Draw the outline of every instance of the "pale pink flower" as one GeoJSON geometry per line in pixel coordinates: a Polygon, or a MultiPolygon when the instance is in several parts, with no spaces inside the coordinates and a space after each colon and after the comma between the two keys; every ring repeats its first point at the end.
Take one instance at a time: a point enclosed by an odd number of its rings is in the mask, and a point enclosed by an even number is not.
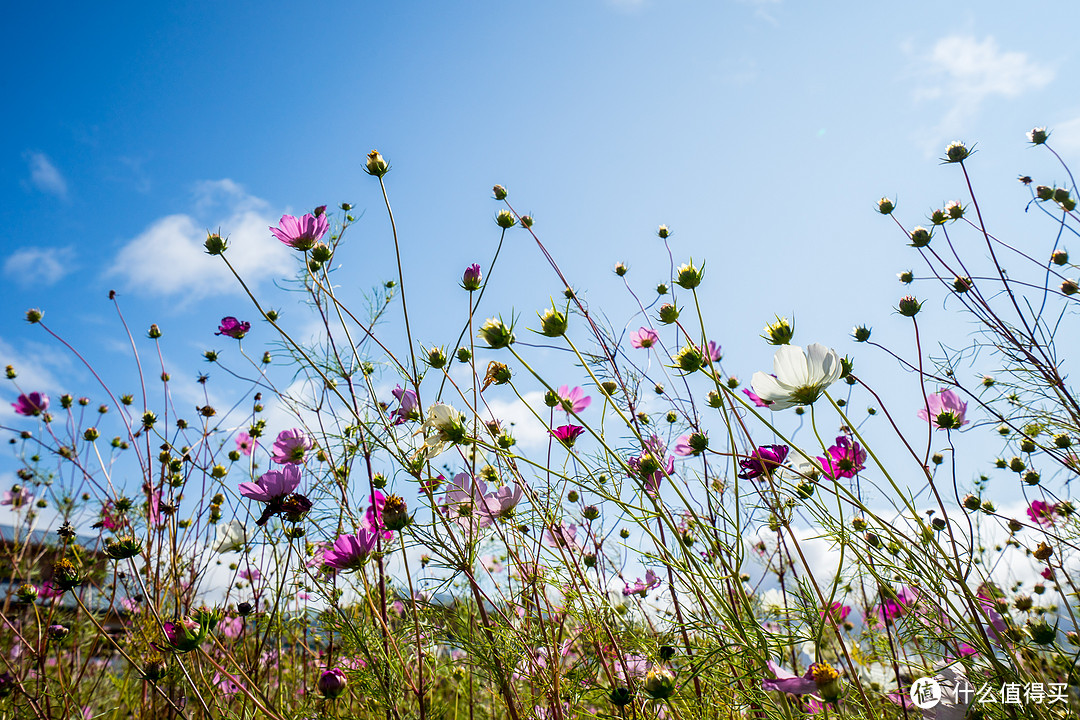
{"type": "Polygon", "coordinates": [[[317,217],[309,213],[298,219],[291,215],[283,215],[279,222],[279,227],[270,227],[271,233],[282,242],[298,250],[307,250],[313,247],[330,228],[325,214],[321,214],[317,217]]]}
{"type": "Polygon", "coordinates": [[[918,410],[917,416],[939,429],[958,429],[971,422],[965,419],[967,403],[960,400],[959,396],[951,390],[944,389],[927,397],[927,407],[918,410]]]}
{"type": "Polygon", "coordinates": [[[658,343],[659,338],[656,332],[649,328],[642,327],[637,331],[632,331],[630,335],[631,347],[642,349],[647,349],[652,347],[658,343]]]}
{"type": "Polygon", "coordinates": [[[281,431],[278,435],[273,446],[271,459],[277,464],[299,464],[303,462],[306,454],[313,446],[311,439],[299,427],[288,430],[281,431]]]}
{"type": "Polygon", "coordinates": [[[579,414],[585,410],[591,403],[591,397],[585,395],[584,390],[580,387],[575,387],[571,390],[567,384],[559,387],[557,394],[559,398],[561,408],[568,414],[579,414]]]}

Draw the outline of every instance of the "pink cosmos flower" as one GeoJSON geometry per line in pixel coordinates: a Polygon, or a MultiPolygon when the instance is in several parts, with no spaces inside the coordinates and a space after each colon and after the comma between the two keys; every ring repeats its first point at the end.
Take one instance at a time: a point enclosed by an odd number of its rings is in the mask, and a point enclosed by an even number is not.
{"type": "Polygon", "coordinates": [[[811,665],[803,676],[796,676],[772,661],[768,661],[768,668],[773,674],[775,678],[762,680],[762,688],[767,691],[774,690],[790,694],[801,695],[816,691],[818,686],[813,677],[814,665],[811,665]]]}
{"type": "Polygon", "coordinates": [[[553,547],[576,547],[576,538],[577,526],[574,524],[561,524],[547,529],[545,529],[542,540],[544,544],[553,547]]]}
{"type": "Polygon", "coordinates": [[[271,459],[277,464],[298,464],[303,462],[305,455],[313,446],[311,439],[299,428],[281,431],[277,437],[273,446],[271,459]]]}
{"type": "Polygon", "coordinates": [[[250,582],[254,582],[262,578],[261,571],[257,568],[251,568],[250,570],[246,569],[239,572],[239,577],[250,582]]]}
{"type": "Polygon", "coordinates": [[[707,355],[713,362],[719,362],[722,358],[722,349],[720,345],[713,341],[709,341],[707,348],[703,348],[703,353],[707,355]]]}
{"type": "Polygon", "coordinates": [[[0,505],[8,505],[17,508],[31,504],[34,498],[27,488],[20,486],[13,486],[11,490],[4,492],[0,501],[0,505]]]}
{"type": "Polygon", "coordinates": [[[348,571],[359,568],[375,548],[377,539],[376,534],[365,528],[361,528],[357,534],[340,536],[334,543],[332,547],[324,551],[322,560],[325,566],[338,570],[348,571]]]}
{"type": "Polygon", "coordinates": [[[759,447],[748,457],[739,460],[739,464],[743,471],[737,477],[745,479],[753,479],[765,475],[769,475],[784,462],[790,449],[785,445],[766,445],[759,447]]]}
{"type": "Polygon", "coordinates": [[[1054,516],[1058,508],[1058,504],[1051,505],[1041,500],[1035,500],[1030,505],[1026,512],[1030,519],[1035,523],[1041,525],[1052,525],[1055,520],[1054,516]]]}
{"type": "Polygon", "coordinates": [[[1049,567],[1045,567],[1040,573],[1043,578],[1049,581],[1053,580],[1055,576],[1053,569],[1049,567]]]}
{"type": "Polygon", "coordinates": [[[20,394],[12,406],[17,414],[25,416],[38,416],[47,411],[49,404],[49,399],[47,395],[37,392],[33,392],[28,394],[20,394]]]}
{"type": "Polygon", "coordinates": [[[882,598],[879,610],[879,614],[883,620],[891,620],[902,616],[908,613],[916,603],[918,597],[915,590],[909,587],[905,587],[896,593],[895,598],[882,598]]]}
{"type": "Polygon", "coordinates": [[[838,625],[845,621],[851,612],[852,608],[837,601],[835,601],[831,604],[830,608],[822,612],[822,617],[831,616],[838,625]]]}
{"type": "Polygon", "coordinates": [[[218,670],[212,679],[212,683],[226,700],[241,692],[241,685],[234,676],[228,674],[222,675],[218,670]]]}
{"type": "Polygon", "coordinates": [[[399,407],[390,414],[390,418],[394,418],[393,425],[399,425],[410,419],[418,419],[418,400],[415,391],[402,389],[398,384],[392,392],[393,396],[399,401],[399,407]]]}
{"type": "Polygon", "coordinates": [[[622,592],[624,596],[639,595],[644,598],[652,588],[658,587],[661,583],[661,579],[651,570],[647,570],[645,580],[637,579],[633,585],[626,585],[622,592]]]}
{"type": "Polygon", "coordinates": [[[239,617],[227,618],[220,621],[217,627],[218,632],[230,639],[234,639],[239,637],[243,629],[243,618],[239,617]]]}
{"type": "Polygon", "coordinates": [[[472,264],[463,272],[462,285],[463,289],[471,292],[480,289],[482,281],[482,274],[480,264],[472,264]]]}
{"type": "Polygon", "coordinates": [[[585,410],[591,403],[591,397],[586,395],[581,387],[575,387],[571,390],[567,384],[559,387],[557,394],[560,400],[561,408],[568,414],[579,414],[585,410]]]}
{"type": "Polygon", "coordinates": [[[324,213],[317,217],[309,213],[298,219],[291,215],[283,215],[279,222],[279,227],[270,227],[271,233],[282,242],[298,250],[305,251],[313,247],[329,229],[328,221],[324,213]]]}
{"type": "Polygon", "coordinates": [[[252,437],[246,432],[240,432],[236,438],[236,450],[246,456],[251,456],[255,447],[256,443],[252,437]]]}
{"type": "Polygon", "coordinates": [[[755,393],[751,389],[747,388],[742,391],[754,404],[756,407],[763,408],[767,408],[771,403],[771,401],[764,401],[755,393]]]}
{"type": "Polygon", "coordinates": [[[867,457],[866,451],[856,442],[845,436],[838,436],[835,444],[828,449],[828,456],[817,458],[824,472],[830,479],[845,478],[852,478],[864,468],[867,457]]]}
{"type": "Polygon", "coordinates": [[[217,333],[214,335],[224,335],[234,339],[241,339],[249,332],[251,327],[250,322],[244,321],[239,321],[236,317],[228,316],[222,319],[217,333]]]}
{"type": "Polygon", "coordinates": [[[386,496],[378,490],[375,490],[368,508],[365,515],[362,525],[364,529],[376,534],[381,533],[383,540],[389,540],[393,539],[394,535],[393,531],[386,529],[383,520],[383,511],[386,501],[386,496]]]}
{"type": "Polygon", "coordinates": [[[550,433],[564,445],[569,448],[573,446],[577,438],[585,431],[584,427],[573,425],[565,425],[557,428],[550,433]]]}
{"type": "Polygon", "coordinates": [[[958,429],[971,422],[965,419],[967,403],[960,400],[959,396],[951,390],[944,389],[927,397],[927,407],[917,411],[918,417],[929,422],[938,429],[958,429]]]}
{"type": "Polygon", "coordinates": [[[245,497],[262,502],[269,503],[275,500],[279,500],[291,493],[298,487],[301,477],[301,470],[294,465],[288,465],[279,470],[269,471],[260,476],[256,482],[244,482],[239,485],[240,494],[245,497]]]}
{"type": "Polygon", "coordinates": [[[630,336],[631,345],[633,348],[646,349],[650,348],[658,343],[659,338],[656,332],[649,328],[642,327],[637,331],[631,331],[630,336]]]}

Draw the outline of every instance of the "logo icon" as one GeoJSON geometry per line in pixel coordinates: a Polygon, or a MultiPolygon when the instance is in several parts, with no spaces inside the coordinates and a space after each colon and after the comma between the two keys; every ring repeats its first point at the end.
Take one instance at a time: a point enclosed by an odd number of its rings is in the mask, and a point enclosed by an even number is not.
{"type": "Polygon", "coordinates": [[[923,677],[915,680],[912,685],[909,691],[910,698],[915,706],[920,709],[929,709],[937,706],[941,700],[942,694],[942,688],[936,679],[931,677],[923,677]]]}

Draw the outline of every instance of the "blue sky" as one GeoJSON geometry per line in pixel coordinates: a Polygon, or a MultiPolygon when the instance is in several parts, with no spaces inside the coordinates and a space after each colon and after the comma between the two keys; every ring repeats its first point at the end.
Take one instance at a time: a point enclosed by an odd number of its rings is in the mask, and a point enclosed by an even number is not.
{"type": "MultiPolygon", "coordinates": [[[[0,49],[2,92],[13,102],[0,121],[0,272],[0,363],[17,365],[26,389],[100,395],[74,360],[22,319],[25,308],[40,307],[51,325],[123,386],[131,368],[106,293],[115,288],[137,335],[155,321],[169,340],[167,361],[193,403],[202,350],[232,348],[212,335],[222,315],[253,316],[249,304],[219,265],[199,251],[205,230],[219,228],[234,239],[234,259],[262,293],[290,272],[292,257],[265,229],[282,215],[349,200],[361,215],[347,250],[343,289],[354,294],[395,276],[392,245],[376,182],[361,172],[365,154],[377,147],[394,166],[387,179],[409,265],[406,281],[421,342],[447,342],[441,329],[460,314],[459,273],[469,262],[487,262],[497,240],[490,186],[502,182],[579,291],[621,325],[634,309],[610,267],[623,260],[642,295],[666,278],[666,257],[654,233],[661,222],[672,227],[675,261],[706,260],[705,304],[711,335],[725,347],[725,368],[745,380],[771,363],[772,350],[757,338],[773,314],[796,314],[798,339],[852,352],[851,325],[866,322],[884,343],[909,349],[909,326],[890,310],[906,291],[894,278],[917,261],[892,223],[873,212],[877,197],[899,197],[899,213],[909,227],[961,193],[960,176],[936,161],[953,139],[978,144],[972,165],[989,223],[1003,235],[1046,239],[1047,223],[1021,212],[1028,196],[1015,177],[1025,172],[1048,184],[1065,180],[1048,157],[1025,146],[1024,133],[1036,124],[1051,127],[1055,147],[1073,158],[1080,149],[1080,101],[1073,88],[1077,10],[1067,4],[1048,10],[988,3],[831,4],[760,1],[577,0],[526,4],[209,2],[19,5],[8,10],[9,27],[21,28],[0,49]]],[[[487,309],[528,319],[562,289],[524,232],[512,235],[487,309]]],[[[879,353],[862,351],[856,360],[900,401],[916,386],[879,353]]],[[[959,342],[967,331],[933,290],[926,323],[959,342]]],[[[0,422],[10,423],[11,387],[4,385],[0,422]]],[[[252,341],[267,340],[267,328],[256,323],[252,341]]]]}

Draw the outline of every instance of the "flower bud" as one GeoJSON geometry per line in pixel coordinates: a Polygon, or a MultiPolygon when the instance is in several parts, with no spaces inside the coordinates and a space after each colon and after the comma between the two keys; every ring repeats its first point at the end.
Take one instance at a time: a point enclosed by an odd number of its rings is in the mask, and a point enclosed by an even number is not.
{"type": "Polygon", "coordinates": [[[699,286],[703,278],[703,271],[698,271],[691,263],[681,265],[676,272],[676,283],[684,289],[689,290],[693,289],[699,286]]]}
{"type": "Polygon", "coordinates": [[[1044,127],[1036,127],[1027,133],[1027,137],[1030,142],[1035,145],[1039,145],[1043,144],[1047,141],[1049,134],[1044,127]]]}
{"type": "Polygon", "coordinates": [[[58,624],[48,625],[47,632],[49,639],[58,642],[67,638],[70,634],[70,629],[64,625],[58,624]]]}
{"type": "Polygon", "coordinates": [[[972,494],[968,494],[963,499],[963,506],[970,511],[976,511],[981,507],[981,502],[979,498],[972,494]]]}
{"type": "Polygon", "coordinates": [[[237,612],[241,617],[245,617],[251,614],[253,607],[251,603],[247,602],[242,602],[237,605],[237,612]]]}
{"type": "Polygon", "coordinates": [[[472,353],[469,348],[463,346],[458,348],[456,352],[456,356],[457,360],[461,363],[468,363],[472,358],[472,353]]]}
{"type": "Polygon", "coordinates": [[[142,542],[131,536],[124,536],[114,539],[107,539],[105,542],[104,552],[110,558],[116,560],[123,560],[133,557],[141,552],[143,546],[142,542]]]}
{"type": "Polygon", "coordinates": [[[1053,555],[1053,549],[1044,542],[1040,542],[1036,549],[1032,553],[1036,559],[1045,562],[1053,555]]]}
{"type": "Polygon", "coordinates": [[[720,395],[715,391],[710,391],[706,398],[706,402],[709,407],[716,409],[720,408],[722,405],[722,399],[720,395]]]}
{"type": "Polygon", "coordinates": [[[968,292],[971,288],[973,284],[971,279],[969,277],[961,276],[957,276],[954,280],[952,284],[955,291],[960,294],[968,292]]]}
{"type": "Polygon", "coordinates": [[[666,239],[670,237],[671,233],[669,229],[666,225],[660,225],[657,232],[658,237],[662,239],[666,239]]]}
{"type": "Polygon", "coordinates": [[[381,178],[388,172],[389,166],[381,155],[377,150],[373,150],[368,154],[365,169],[368,174],[376,177],[381,178]]]}
{"type": "Polygon", "coordinates": [[[31,309],[26,312],[26,319],[28,323],[34,324],[38,323],[42,319],[43,315],[42,311],[38,309],[31,309]]]}
{"type": "Polygon", "coordinates": [[[853,338],[858,342],[866,342],[871,337],[871,329],[865,326],[856,326],[853,330],[853,338]]]}
{"type": "Polygon", "coordinates": [[[913,317],[920,311],[922,303],[912,296],[905,296],[898,302],[898,310],[901,315],[908,317],[913,317]]]}
{"type": "Polygon", "coordinates": [[[676,367],[686,374],[690,374],[701,369],[705,361],[704,355],[699,349],[692,345],[685,345],[679,352],[674,359],[676,367]]]}
{"type": "Polygon", "coordinates": [[[1051,255],[1051,262],[1059,266],[1062,266],[1068,263],[1069,256],[1066,250],[1055,250],[1051,255]]]}
{"type": "Polygon", "coordinates": [[[558,407],[561,403],[561,399],[555,391],[549,389],[544,396],[544,404],[548,407],[553,408],[558,407]]]}
{"type": "Polygon", "coordinates": [[[324,243],[318,242],[311,248],[311,260],[316,263],[323,264],[327,262],[331,259],[332,255],[331,249],[324,243]]]}
{"type": "Polygon", "coordinates": [[[480,289],[482,281],[482,276],[481,269],[479,264],[472,264],[463,272],[462,287],[467,291],[472,292],[480,289]]]}
{"type": "Polygon", "coordinates": [[[497,213],[495,220],[497,225],[501,228],[508,229],[514,226],[517,221],[513,214],[508,210],[502,210],[497,213]]]}
{"type": "Polygon", "coordinates": [[[550,308],[543,313],[540,317],[541,321],[541,332],[544,336],[551,337],[559,337],[565,334],[568,326],[568,321],[565,315],[554,308],[550,308]]]}
{"type": "Polygon", "coordinates": [[[659,308],[658,315],[660,322],[667,324],[673,323],[678,319],[680,312],[672,303],[665,303],[659,308]]]}
{"type": "Polygon", "coordinates": [[[207,253],[211,255],[222,255],[227,248],[227,240],[221,237],[221,235],[217,233],[209,233],[204,245],[207,253]]]}
{"type": "Polygon", "coordinates": [[[768,344],[777,346],[790,344],[794,334],[794,321],[789,321],[785,318],[777,316],[776,322],[766,325],[764,338],[768,344]]]}
{"type": "Polygon", "coordinates": [[[621,262],[617,262],[614,267],[614,271],[617,276],[622,277],[626,275],[628,271],[627,266],[621,262]]]}
{"type": "Polygon", "coordinates": [[[1035,189],[1035,194],[1038,199],[1043,201],[1047,201],[1053,198],[1054,194],[1053,188],[1043,185],[1038,185],[1035,189]]]}
{"type": "Polygon", "coordinates": [[[665,699],[671,696],[675,690],[675,677],[671,671],[666,668],[659,666],[654,666],[647,671],[642,689],[653,699],[665,699]]]}
{"type": "Polygon", "coordinates": [[[489,318],[480,329],[478,336],[486,342],[492,349],[498,349],[507,347],[516,340],[511,328],[507,327],[501,319],[489,318]]]}
{"type": "Polygon", "coordinates": [[[1037,621],[1028,621],[1026,629],[1033,642],[1039,645],[1050,645],[1055,642],[1057,634],[1057,626],[1051,626],[1044,618],[1037,621]]]}
{"type": "Polygon", "coordinates": [[[929,219],[933,225],[942,225],[949,219],[944,209],[936,209],[931,212],[929,219]]]}
{"type": "Polygon", "coordinates": [[[957,220],[962,218],[964,214],[964,210],[959,201],[951,201],[945,205],[945,212],[951,220],[957,220]]]}
{"type": "Polygon", "coordinates": [[[382,513],[382,517],[383,523],[386,529],[392,531],[398,531],[410,524],[413,519],[408,515],[406,500],[395,494],[391,494],[385,498],[382,513]]]}
{"type": "Polygon", "coordinates": [[[614,394],[618,387],[617,382],[608,380],[610,381],[604,381],[600,383],[600,388],[605,395],[610,396],[614,394]]]}
{"type": "Polygon", "coordinates": [[[508,195],[507,190],[503,186],[496,184],[493,189],[494,198],[499,201],[505,200],[508,195]]]}
{"type": "Polygon", "coordinates": [[[439,369],[445,366],[447,359],[445,352],[441,348],[435,347],[428,350],[426,361],[429,366],[435,369],[439,369]]]}
{"type": "Polygon", "coordinates": [[[83,434],[84,441],[92,442],[100,436],[99,432],[96,428],[92,427],[86,429],[83,434]]]}
{"type": "Polygon", "coordinates": [[[522,215],[521,220],[522,226],[527,229],[532,227],[534,223],[533,217],[529,215],[522,215]]]}
{"type": "Polygon", "coordinates": [[[920,248],[928,246],[930,243],[932,233],[922,226],[917,226],[910,232],[911,247],[920,248]]]}
{"type": "Polygon", "coordinates": [[[667,285],[663,283],[659,283],[656,289],[658,295],[666,295],[669,290],[667,285]]]}
{"type": "Polygon", "coordinates": [[[892,213],[895,208],[895,203],[888,198],[882,197],[877,204],[877,208],[878,212],[884,215],[888,215],[892,213]]]}
{"type": "Polygon", "coordinates": [[[17,588],[16,594],[19,600],[24,603],[30,603],[37,599],[39,592],[38,587],[30,583],[24,583],[17,588]]]}
{"type": "Polygon", "coordinates": [[[57,588],[63,591],[71,590],[79,585],[83,582],[83,578],[79,570],[72,561],[63,558],[54,563],[53,574],[53,581],[57,588]]]}
{"type": "Polygon", "coordinates": [[[962,142],[957,141],[950,144],[946,149],[946,156],[941,160],[946,163],[953,163],[962,162],[970,156],[971,152],[962,142]]]}
{"type": "Polygon", "coordinates": [[[1061,292],[1066,296],[1070,296],[1076,294],[1080,288],[1075,280],[1068,279],[1063,281],[1060,287],[1061,292]]]}
{"type": "Polygon", "coordinates": [[[155,658],[147,661],[144,671],[143,677],[150,682],[155,682],[159,681],[165,677],[167,670],[167,664],[162,658],[155,658]]]}

